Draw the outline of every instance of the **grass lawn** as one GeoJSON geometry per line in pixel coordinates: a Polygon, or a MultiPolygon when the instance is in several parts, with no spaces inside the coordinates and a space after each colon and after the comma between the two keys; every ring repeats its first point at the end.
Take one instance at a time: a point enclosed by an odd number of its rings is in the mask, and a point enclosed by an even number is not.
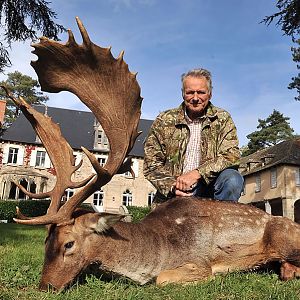
{"type": "Polygon", "coordinates": [[[85,283],[81,284],[78,283],[68,290],[60,293],[44,292],[39,292],[37,288],[39,282],[40,274],[43,262],[43,255],[44,241],[46,233],[44,227],[33,227],[14,224],[0,224],[0,300],[18,299],[19,300],[37,299],[41,300],[46,299],[68,299],[77,300],[110,299],[114,300],[119,299],[135,300],[140,299],[164,299],[169,300],[174,299],[216,299],[220,300],[235,299],[284,299],[289,300],[300,299],[300,280],[295,280],[287,282],[281,282],[275,273],[234,273],[217,277],[213,280],[211,280],[201,283],[183,286],[177,285],[170,285],[163,287],[157,287],[153,284],[143,286],[139,286],[134,283],[123,280],[117,280],[108,282],[104,282],[93,276],[88,276],[85,283]]]}

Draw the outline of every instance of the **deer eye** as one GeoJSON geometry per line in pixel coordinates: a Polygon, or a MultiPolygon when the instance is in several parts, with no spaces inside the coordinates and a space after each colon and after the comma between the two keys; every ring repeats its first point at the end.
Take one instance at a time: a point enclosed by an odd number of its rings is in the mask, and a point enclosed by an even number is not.
{"type": "Polygon", "coordinates": [[[74,241],[70,241],[72,242],[67,242],[64,246],[65,249],[67,250],[72,248],[74,244],[74,241]]]}

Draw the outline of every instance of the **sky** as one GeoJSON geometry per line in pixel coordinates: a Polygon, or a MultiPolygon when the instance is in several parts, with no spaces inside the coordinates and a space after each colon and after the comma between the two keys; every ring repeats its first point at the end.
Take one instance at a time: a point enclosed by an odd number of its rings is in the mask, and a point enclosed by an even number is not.
{"type": "MultiPolygon", "coordinates": [[[[274,22],[268,26],[260,22],[264,17],[277,11],[275,5],[276,1],[265,0],[112,0],[53,0],[50,6],[57,14],[56,22],[72,30],[78,43],[82,42],[74,17],[79,17],[85,26],[92,41],[102,47],[112,46],[112,53],[116,58],[121,50],[125,51],[124,59],[132,72],[138,72],[137,78],[141,88],[141,94],[144,99],[142,106],[142,118],[153,119],[162,111],[176,107],[181,103],[181,74],[191,69],[202,67],[212,71],[213,91],[212,103],[227,110],[231,115],[237,127],[240,146],[248,144],[247,135],[257,129],[258,119],[265,119],[276,109],[290,119],[290,124],[296,133],[300,135],[300,102],[295,101],[296,91],[287,88],[293,76],[297,74],[296,63],[292,61],[291,47],[292,43],[290,37],[284,35],[274,22]]],[[[29,42],[24,43],[13,43],[11,51],[12,68],[6,69],[6,74],[17,70],[36,79],[36,75],[30,64],[30,60],[36,60],[29,42]]],[[[67,92],[62,92],[57,94],[49,94],[48,106],[80,110],[88,110],[75,96],[67,92]]],[[[61,33],[60,38],[64,44],[67,40],[67,33],[61,33]]],[[[2,74],[0,80],[5,80],[6,76],[2,74]]]]}

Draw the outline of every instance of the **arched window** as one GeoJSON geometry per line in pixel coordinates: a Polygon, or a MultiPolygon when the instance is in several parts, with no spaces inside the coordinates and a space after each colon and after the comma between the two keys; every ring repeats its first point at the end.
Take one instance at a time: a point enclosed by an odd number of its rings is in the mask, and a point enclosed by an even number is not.
{"type": "Polygon", "coordinates": [[[155,194],[154,192],[150,192],[149,194],[148,192],[148,203],[147,201],[148,205],[148,206],[152,206],[150,205],[154,202],[153,201],[155,194]]]}
{"type": "Polygon", "coordinates": [[[30,189],[29,189],[31,193],[36,193],[36,185],[34,181],[33,180],[30,184],[30,189]]]}
{"type": "Polygon", "coordinates": [[[11,182],[11,185],[9,195],[9,199],[16,199],[16,195],[17,187],[15,184],[16,183],[11,182]]]}
{"type": "Polygon", "coordinates": [[[102,189],[97,191],[93,194],[93,204],[96,206],[103,206],[104,194],[103,190],[102,189]]]}
{"type": "Polygon", "coordinates": [[[40,186],[40,193],[43,193],[46,185],[45,182],[42,182],[40,186]]]}
{"type": "Polygon", "coordinates": [[[132,206],[132,193],[127,189],[124,193],[123,191],[123,195],[122,204],[126,206],[132,206]]]}
{"type": "MultiPolygon", "coordinates": [[[[19,194],[18,199],[23,200],[25,200],[27,197],[25,193],[23,191],[19,190],[19,194]]],[[[28,188],[28,184],[27,180],[23,178],[20,182],[20,185],[24,187],[26,189],[28,188]]]]}
{"type": "Polygon", "coordinates": [[[4,181],[2,187],[1,196],[1,200],[3,200],[3,199],[8,200],[6,199],[5,198],[5,194],[6,196],[6,189],[7,183],[8,182],[4,181]]]}

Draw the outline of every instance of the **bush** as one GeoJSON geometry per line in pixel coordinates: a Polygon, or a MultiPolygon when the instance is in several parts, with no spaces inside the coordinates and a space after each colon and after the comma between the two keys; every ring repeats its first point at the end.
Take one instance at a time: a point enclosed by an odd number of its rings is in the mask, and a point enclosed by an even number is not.
{"type": "MultiPolygon", "coordinates": [[[[50,204],[50,200],[8,200],[6,201],[0,201],[0,220],[8,220],[8,222],[13,222],[13,220],[16,216],[16,206],[18,206],[23,214],[29,217],[34,217],[46,214],[48,208],[50,204]]],[[[127,208],[129,212],[132,216],[132,221],[137,222],[144,218],[150,211],[150,207],[144,207],[128,206],[127,208]]],[[[89,204],[81,204],[81,208],[93,211],[93,210],[89,204]]]]}
{"type": "Polygon", "coordinates": [[[132,222],[137,222],[144,218],[150,211],[152,209],[149,207],[143,207],[131,206],[127,206],[127,208],[129,212],[132,216],[132,222]]]}
{"type": "Polygon", "coordinates": [[[14,217],[16,217],[16,206],[18,206],[23,214],[29,217],[33,217],[46,214],[48,208],[50,203],[50,200],[8,200],[6,201],[0,201],[0,220],[8,220],[8,222],[12,222],[14,217]]]}

